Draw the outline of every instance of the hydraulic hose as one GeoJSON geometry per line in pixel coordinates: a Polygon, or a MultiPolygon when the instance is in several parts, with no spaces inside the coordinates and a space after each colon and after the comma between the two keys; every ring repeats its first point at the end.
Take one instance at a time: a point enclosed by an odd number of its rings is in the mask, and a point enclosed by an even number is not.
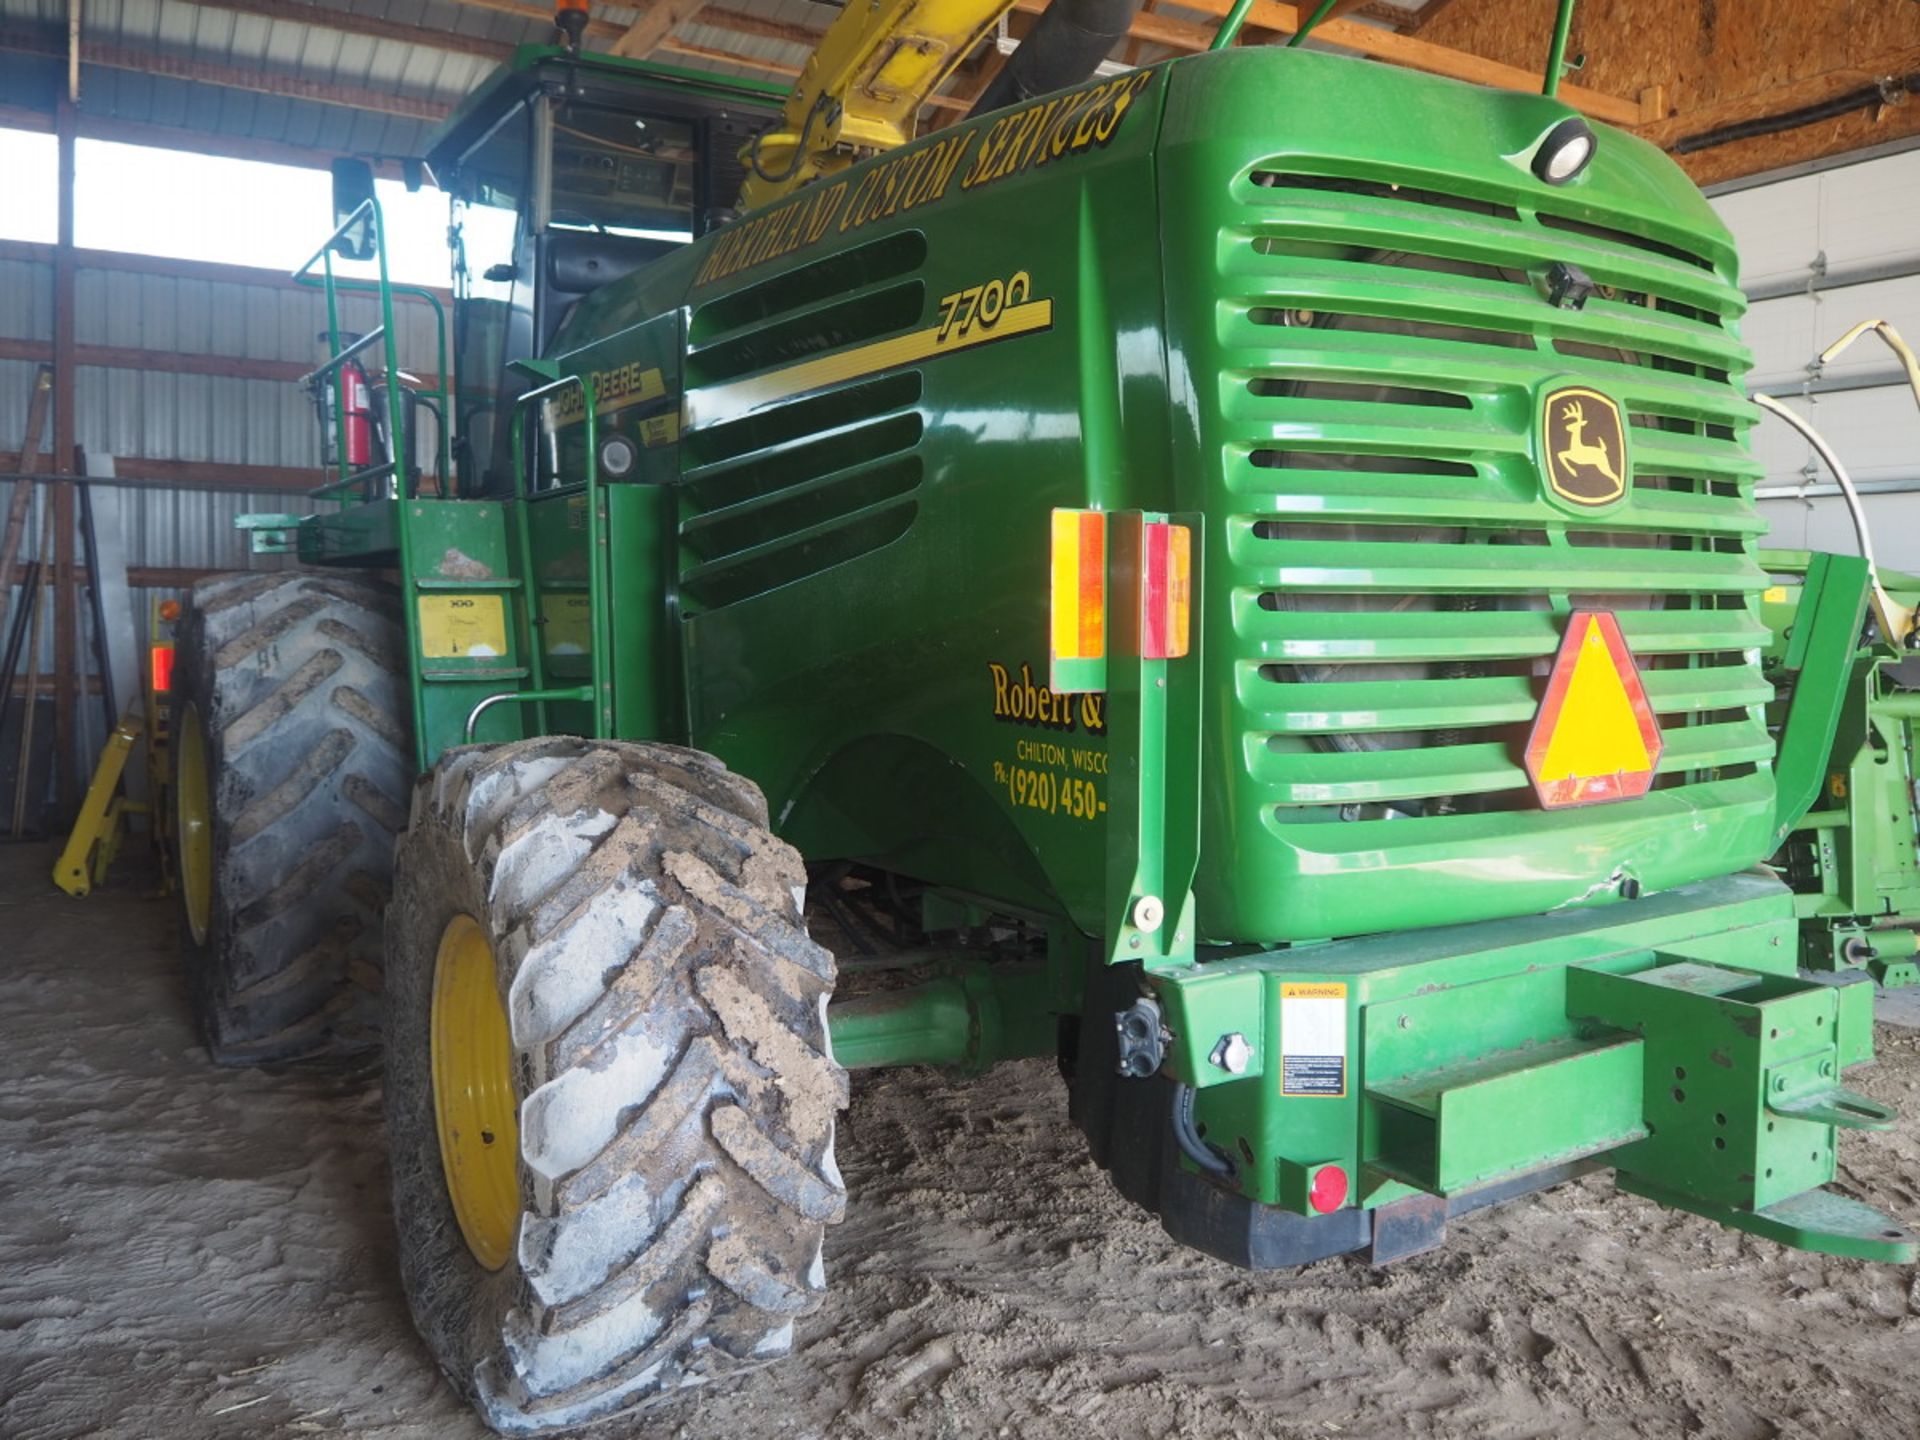
{"type": "Polygon", "coordinates": [[[1920,93],[1920,71],[1897,77],[1889,77],[1877,84],[1850,91],[1826,101],[1767,117],[1735,123],[1682,138],[1671,147],[1674,154],[1686,154],[1734,142],[1782,132],[1842,116],[1862,109],[1896,103],[1906,95],[1920,93]]]}
{"type": "Polygon", "coordinates": [[[1888,320],[1881,318],[1859,322],[1824,350],[1818,357],[1818,364],[1823,367],[1834,360],[1864,334],[1870,331],[1875,332],[1900,360],[1917,404],[1920,404],[1920,359],[1888,320]]]}
{"type": "Polygon", "coordinates": [[[1883,587],[1864,507],[1851,477],[1827,441],[1804,418],[1771,396],[1757,393],[1753,398],[1762,408],[1782,419],[1804,437],[1828,467],[1841,491],[1853,522],[1861,554],[1868,564],[1872,587],[1873,606],[1883,634],[1889,643],[1904,649],[1914,622],[1914,613],[1895,602],[1883,587]]]}
{"type": "Polygon", "coordinates": [[[1141,0],[1053,0],[1006,64],[968,112],[969,118],[1079,84],[1090,78],[1129,29],[1141,0]]]}
{"type": "Polygon", "coordinates": [[[1175,1084],[1172,1111],[1172,1127],[1177,1142],[1184,1153],[1208,1173],[1224,1177],[1233,1175],[1233,1166],[1224,1153],[1204,1140],[1198,1133],[1194,1118],[1195,1089],[1191,1086],[1175,1084]]]}

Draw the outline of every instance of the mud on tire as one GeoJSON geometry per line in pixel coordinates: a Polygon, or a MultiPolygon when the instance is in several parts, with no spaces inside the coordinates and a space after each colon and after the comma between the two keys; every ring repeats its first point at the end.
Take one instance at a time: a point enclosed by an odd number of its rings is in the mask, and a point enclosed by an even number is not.
{"type": "Polygon", "coordinates": [[[181,927],[195,1021],[214,1060],[227,1064],[261,1063],[377,1045],[382,913],[389,890],[395,834],[402,824],[413,767],[409,701],[396,596],[383,587],[346,576],[280,573],[217,577],[197,585],[177,631],[171,726],[177,756],[189,723],[198,726],[204,742],[211,890],[203,917],[184,903],[181,927]]]}
{"type": "Polygon", "coordinates": [[[658,1394],[765,1362],[791,1348],[794,1321],[821,1301],[823,1229],[842,1215],[845,1189],[832,1157],[835,1114],[846,1102],[846,1074],[831,1058],[824,1008],[835,978],[832,956],[808,939],[802,919],[804,872],[798,855],[768,832],[763,796],[706,755],[669,746],[549,738],[451,751],[417,786],[387,926],[386,1092],[403,1281],[416,1323],[441,1367],[495,1429],[515,1433],[560,1428],[627,1410],[658,1394]],[[521,1213],[504,1265],[489,1271],[466,1245],[443,1175],[433,1089],[433,976],[441,940],[461,914],[477,920],[489,939],[511,1039],[521,1213]]]}

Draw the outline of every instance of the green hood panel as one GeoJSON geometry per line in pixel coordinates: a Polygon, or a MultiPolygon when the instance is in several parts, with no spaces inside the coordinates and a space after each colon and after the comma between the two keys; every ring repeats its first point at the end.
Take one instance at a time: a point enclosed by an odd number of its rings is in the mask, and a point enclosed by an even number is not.
{"type": "Polygon", "coordinates": [[[1681,171],[1651,146],[1602,127],[1588,172],[1560,189],[1536,181],[1527,162],[1567,107],[1339,57],[1264,47],[1185,59],[946,129],[768,208],[583,301],[562,338],[568,366],[614,376],[676,324],[685,349],[658,405],[679,403],[677,608],[688,697],[674,732],[760,780],[790,835],[813,855],[853,855],[1104,927],[1109,740],[1077,704],[1002,705],[1047,675],[1048,512],[1056,506],[1162,510],[1198,517],[1198,645],[1184,662],[1202,692],[1200,938],[1242,944],[1391,930],[1585,905],[1744,869],[1766,854],[1772,801],[1752,483],[1734,254],[1727,234],[1681,171]],[[1657,788],[1642,800],[1544,813],[1520,764],[1527,733],[1570,610],[1615,611],[1666,738],[1657,788]],[[1542,401],[1573,384],[1617,406],[1628,454],[1606,457],[1625,494],[1595,507],[1554,494],[1543,478],[1542,401]],[[959,318],[987,294],[1018,323],[990,336],[959,318]],[[1576,293],[1548,297],[1556,264],[1576,293]]]}

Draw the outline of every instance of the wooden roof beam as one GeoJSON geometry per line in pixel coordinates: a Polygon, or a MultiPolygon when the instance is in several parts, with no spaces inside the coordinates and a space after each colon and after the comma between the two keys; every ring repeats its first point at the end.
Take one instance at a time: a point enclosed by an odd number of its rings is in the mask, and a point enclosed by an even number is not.
{"type": "MultiPolygon", "coordinates": [[[[816,46],[824,31],[710,4],[703,7],[699,23],[745,35],[777,40],[810,49],[816,46]]],[[[552,26],[552,9],[523,0],[454,0],[458,4],[552,26]]],[[[616,41],[629,32],[630,26],[598,19],[590,19],[584,34],[587,40],[616,41]]],[[[743,57],[731,57],[730,62],[754,67],[762,63],[743,57]]],[[[590,48],[609,51],[610,45],[597,45],[590,48]]]]}
{"type": "MultiPolygon", "coordinates": [[[[1493,87],[1538,93],[1541,74],[1349,20],[1327,21],[1314,30],[1313,38],[1404,67],[1493,87]]],[[[1639,103],[1563,83],[1558,98],[1570,106],[1605,122],[1626,126],[1640,124],[1639,103]]],[[[1214,28],[1151,16],[1137,16],[1129,34],[1189,51],[1204,49],[1211,43],[1214,28]]],[[[1301,23],[1300,7],[1275,0],[1256,0],[1246,19],[1247,26],[1287,34],[1296,33],[1301,23]]],[[[1222,18],[1232,9],[1233,0],[1180,0],[1185,6],[1222,18]]],[[[1045,9],[1049,0],[1017,0],[1016,8],[1035,14],[1045,9]]]]}
{"type": "MultiPolygon", "coordinates": [[[[812,51],[826,32],[708,3],[698,11],[697,24],[737,34],[789,44],[812,51]]],[[[658,43],[657,52],[743,67],[786,80],[799,77],[801,66],[737,54],[669,35],[658,43]]],[[[534,21],[551,22],[551,12],[525,0],[455,0],[456,3],[534,21]]],[[[628,33],[629,27],[597,19],[590,20],[585,32],[586,39],[615,42],[628,33]]],[[[927,102],[936,108],[965,110],[967,102],[947,96],[937,96],[927,102]]],[[[594,49],[606,51],[611,47],[595,44],[594,49]]]]}
{"type": "Polygon", "coordinates": [[[1425,4],[1417,11],[1408,16],[1402,32],[1411,35],[1416,34],[1449,7],[1453,0],[1426,0],[1425,4]]]}
{"type": "MultiPolygon", "coordinates": [[[[1650,125],[1641,132],[1649,140],[1666,148],[1688,135],[1703,133],[1750,120],[1767,118],[1806,107],[1876,84],[1883,77],[1920,71],[1920,48],[1909,48],[1875,57],[1870,64],[1850,66],[1808,76],[1757,93],[1700,105],[1650,125]]],[[[1729,144],[1747,144],[1751,141],[1736,141],[1729,144]]]]}
{"type": "Polygon", "coordinates": [[[646,59],[681,25],[695,18],[705,8],[706,0],[653,0],[647,9],[612,43],[611,53],[617,56],[639,59],[646,59]]]}
{"type": "MultiPolygon", "coordinates": [[[[1500,88],[1537,92],[1541,80],[1539,73],[1415,39],[1411,35],[1348,19],[1331,19],[1315,30],[1315,38],[1402,66],[1500,88]]],[[[813,49],[824,32],[707,4],[697,11],[699,24],[813,49]]],[[[1131,38],[1185,52],[1199,52],[1210,45],[1214,27],[1169,19],[1144,10],[1136,15],[1128,31],[1131,38]]],[[[1642,122],[1638,103],[1563,83],[1559,97],[1573,107],[1609,123],[1631,126],[1642,122]]],[[[1256,0],[1247,22],[1250,27],[1291,35],[1302,23],[1298,6],[1274,0],[1256,0]]],[[[533,20],[550,20],[550,13],[527,0],[457,0],[463,4],[533,20]]],[[[593,19],[585,32],[590,39],[622,41],[631,27],[593,19]]],[[[1424,10],[1404,17],[1408,32],[1422,25],[1450,0],[1429,0],[1424,10]]],[[[1224,18],[1233,0],[1185,0],[1193,8],[1224,18]]],[[[1049,0],[1017,0],[1016,9],[1032,15],[1044,11],[1049,0]]],[[[670,11],[693,0],[658,0],[648,15],[670,11]]],[[[726,62],[766,69],[763,63],[728,56],[726,62]]],[[[669,37],[658,46],[664,50],[684,49],[669,37]]],[[[951,97],[938,97],[933,103],[952,108],[951,97]]],[[[719,59],[719,55],[695,50],[700,58],[719,59]]]]}

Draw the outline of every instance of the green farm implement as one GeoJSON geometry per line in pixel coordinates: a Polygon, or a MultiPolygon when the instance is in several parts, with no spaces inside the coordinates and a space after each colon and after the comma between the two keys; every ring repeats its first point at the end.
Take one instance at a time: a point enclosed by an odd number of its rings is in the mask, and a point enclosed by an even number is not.
{"type": "Polygon", "coordinates": [[[557,1429],[785,1352],[826,1283],[820,1245],[846,1200],[831,1141],[852,1068],[1057,1056],[1094,1156],[1181,1241],[1245,1267],[1288,1267],[1353,1252],[1386,1262],[1440,1244],[1450,1216],[1602,1167],[1629,1190],[1786,1244],[1866,1259],[1913,1260],[1915,1233],[1832,1189],[1839,1132],[1893,1123],[1841,1075],[1872,1056],[1872,979],[1908,962],[1915,897],[1906,636],[1869,636],[1864,565],[1762,556],[1733,244],[1698,192],[1661,152],[1542,95],[1495,92],[1301,49],[1249,47],[1051,88],[896,144],[853,101],[776,110],[779,96],[715,77],[544,47],[523,49],[452,118],[428,158],[455,211],[452,313],[389,282],[371,178],[342,167],[339,226],[310,266],[331,315],[329,356],[312,377],[335,474],[311,516],[251,516],[256,542],[304,568],[204,585],[183,627],[175,690],[181,873],[198,1015],[218,1059],[288,1058],[383,1033],[397,1221],[413,1313],[452,1381],[502,1430],[557,1429]],[[927,934],[925,980],[834,1001],[835,963],[801,915],[808,876],[826,906],[872,894],[927,934]],[[345,278],[346,254],[380,260],[377,277],[345,278]]]}
{"type": "MultiPolygon", "coordinates": [[[[1802,660],[1810,645],[1856,645],[1849,664],[1824,701],[1834,715],[1824,764],[1800,772],[1812,795],[1794,807],[1775,866],[1792,887],[1801,924],[1802,967],[1827,974],[1866,969],[1883,986],[1920,984],[1920,933],[1920,831],[1916,827],[1914,726],[1920,719],[1920,659],[1876,634],[1862,634],[1863,595],[1823,621],[1808,614],[1810,624],[1825,624],[1826,637],[1805,634],[1795,620],[1801,596],[1817,574],[1861,562],[1801,552],[1762,552],[1761,561],[1779,581],[1763,593],[1762,610],[1776,634],[1766,653],[1766,664],[1785,684],[1776,713],[1784,724],[1802,660]]],[[[1882,571],[1880,577],[1898,603],[1910,609],[1920,598],[1920,578],[1882,571]]],[[[1818,755],[1818,734],[1809,731],[1809,756],[1818,755]]]]}

